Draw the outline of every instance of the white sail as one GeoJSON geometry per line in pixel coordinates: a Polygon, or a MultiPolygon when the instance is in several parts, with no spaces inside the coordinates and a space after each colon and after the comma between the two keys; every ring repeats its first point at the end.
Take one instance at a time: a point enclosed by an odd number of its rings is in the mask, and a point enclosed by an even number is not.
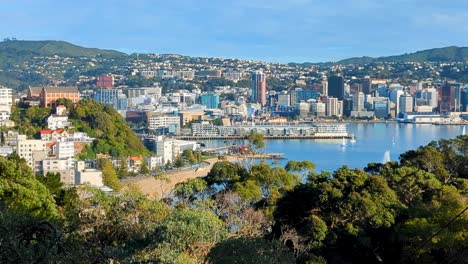
{"type": "Polygon", "coordinates": [[[391,161],[390,155],[390,151],[388,150],[386,151],[385,151],[382,162],[382,164],[384,164],[391,161]]]}
{"type": "Polygon", "coordinates": [[[466,128],[467,127],[463,126],[462,133],[462,135],[466,135],[466,128]]]}

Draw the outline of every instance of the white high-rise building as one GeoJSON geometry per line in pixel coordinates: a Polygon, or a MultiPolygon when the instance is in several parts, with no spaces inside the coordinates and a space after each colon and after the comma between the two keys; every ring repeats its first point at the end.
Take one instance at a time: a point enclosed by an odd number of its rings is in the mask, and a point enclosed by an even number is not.
{"type": "Polygon", "coordinates": [[[72,158],[76,155],[75,154],[74,142],[70,141],[65,141],[63,142],[57,142],[56,145],[56,155],[58,159],[67,159],[72,158]]]}
{"type": "Polygon", "coordinates": [[[327,97],[326,108],[326,116],[337,116],[339,115],[338,104],[338,100],[337,98],[329,97],[328,99],[327,97]]]}
{"type": "Polygon", "coordinates": [[[0,120],[6,120],[10,118],[12,105],[13,105],[12,90],[12,89],[7,88],[0,86],[0,120]]]}
{"type": "Polygon", "coordinates": [[[401,97],[404,93],[403,91],[398,89],[395,89],[390,92],[390,99],[395,105],[395,114],[397,114],[401,112],[400,109],[400,103],[399,105],[400,95],[401,97]]]}
{"type": "Polygon", "coordinates": [[[399,97],[399,112],[397,113],[408,113],[413,112],[413,98],[410,94],[406,93],[405,94],[399,97]]]}
{"type": "Polygon", "coordinates": [[[363,92],[359,92],[355,94],[354,93],[352,97],[353,105],[353,111],[364,111],[364,94],[363,92]]]}
{"type": "Polygon", "coordinates": [[[162,161],[164,164],[168,162],[172,163],[173,159],[173,142],[169,140],[165,140],[161,139],[163,140],[158,140],[156,143],[156,154],[161,157],[162,157],[162,161]]]}

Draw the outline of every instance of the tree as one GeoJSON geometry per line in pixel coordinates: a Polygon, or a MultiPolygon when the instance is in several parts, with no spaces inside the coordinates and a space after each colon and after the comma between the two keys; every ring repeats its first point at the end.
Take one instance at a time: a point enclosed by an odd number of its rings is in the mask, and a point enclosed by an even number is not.
{"type": "Polygon", "coordinates": [[[112,164],[109,160],[103,159],[101,161],[101,165],[103,177],[103,184],[111,188],[115,191],[117,192],[119,191],[121,187],[115,170],[112,164]]]}
{"type": "Polygon", "coordinates": [[[13,155],[9,160],[0,156],[0,207],[16,212],[30,214],[33,216],[47,219],[51,219],[58,216],[58,212],[54,200],[46,186],[36,179],[31,170],[23,159],[20,159],[17,155],[13,155]]]}
{"type": "Polygon", "coordinates": [[[123,179],[127,177],[128,175],[128,166],[126,158],[122,158],[120,161],[118,171],[117,169],[118,177],[119,179],[123,179]]]}
{"type": "Polygon", "coordinates": [[[45,176],[41,175],[37,175],[36,178],[43,184],[47,187],[52,196],[56,199],[58,198],[62,191],[62,189],[64,185],[61,181],[60,173],[54,173],[48,172],[45,176]]]}
{"type": "Polygon", "coordinates": [[[264,148],[265,144],[264,142],[264,138],[262,134],[257,132],[252,132],[248,137],[248,139],[247,139],[251,145],[257,149],[261,149],[264,148]]]}
{"type": "Polygon", "coordinates": [[[190,198],[194,197],[195,196],[199,193],[206,189],[207,186],[206,181],[200,178],[193,178],[195,179],[190,179],[186,182],[176,184],[174,191],[175,196],[182,200],[187,204],[190,198]]]}
{"type": "Polygon", "coordinates": [[[147,175],[150,171],[148,167],[145,159],[143,157],[142,163],[141,163],[139,172],[142,174],[147,175]]]}
{"type": "Polygon", "coordinates": [[[179,154],[176,158],[175,163],[174,161],[174,165],[176,168],[180,168],[184,166],[185,164],[184,160],[183,159],[179,154]]]}
{"type": "Polygon", "coordinates": [[[237,163],[232,163],[228,161],[219,161],[215,163],[205,179],[209,185],[216,184],[220,184],[226,187],[231,185],[238,181],[240,181],[243,176],[248,172],[237,163]]]}
{"type": "Polygon", "coordinates": [[[272,263],[283,264],[295,263],[295,259],[293,253],[284,245],[280,242],[275,240],[271,241],[260,238],[232,238],[217,244],[211,249],[207,257],[209,263],[224,264],[234,263],[243,264],[268,264],[272,263]]]}
{"type": "Polygon", "coordinates": [[[197,161],[197,160],[194,155],[193,151],[189,149],[185,149],[187,150],[184,150],[182,156],[192,165],[196,163],[197,161]]]}
{"type": "Polygon", "coordinates": [[[313,171],[315,168],[315,164],[310,161],[303,161],[299,162],[293,161],[288,161],[288,162],[285,167],[286,170],[290,172],[292,171],[299,172],[302,180],[304,181],[309,173],[313,171]]]}

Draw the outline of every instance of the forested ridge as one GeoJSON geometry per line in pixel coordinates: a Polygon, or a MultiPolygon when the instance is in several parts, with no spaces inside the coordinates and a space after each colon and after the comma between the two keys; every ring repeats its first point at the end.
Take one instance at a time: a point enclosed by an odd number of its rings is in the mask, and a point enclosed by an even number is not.
{"type": "Polygon", "coordinates": [[[199,178],[177,185],[171,196],[161,200],[152,200],[142,195],[136,186],[131,186],[121,193],[106,194],[98,190],[86,187],[63,188],[57,178],[46,179],[41,176],[34,176],[23,160],[14,155],[8,159],[0,157],[0,263],[329,263],[466,263],[468,226],[468,136],[460,136],[454,139],[440,140],[402,154],[399,162],[371,163],[364,169],[353,169],[345,166],[333,172],[315,172],[311,161],[290,161],[284,168],[263,164],[249,165],[219,161],[205,178],[199,178]]]}

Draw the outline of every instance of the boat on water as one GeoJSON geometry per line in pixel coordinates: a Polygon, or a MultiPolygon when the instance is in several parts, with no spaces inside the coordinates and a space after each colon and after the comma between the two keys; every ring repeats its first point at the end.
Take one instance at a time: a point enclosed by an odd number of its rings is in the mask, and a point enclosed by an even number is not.
{"type": "Polygon", "coordinates": [[[395,145],[396,144],[395,137],[393,137],[392,140],[392,145],[395,145]]]}
{"type": "Polygon", "coordinates": [[[343,148],[346,147],[346,139],[343,137],[341,145],[339,145],[343,148]]]}
{"type": "Polygon", "coordinates": [[[466,126],[463,126],[462,133],[461,135],[466,135],[466,126]]]}
{"type": "Polygon", "coordinates": [[[356,143],[356,139],[355,139],[354,135],[352,135],[350,141],[351,144],[355,144],[356,143]]]}

